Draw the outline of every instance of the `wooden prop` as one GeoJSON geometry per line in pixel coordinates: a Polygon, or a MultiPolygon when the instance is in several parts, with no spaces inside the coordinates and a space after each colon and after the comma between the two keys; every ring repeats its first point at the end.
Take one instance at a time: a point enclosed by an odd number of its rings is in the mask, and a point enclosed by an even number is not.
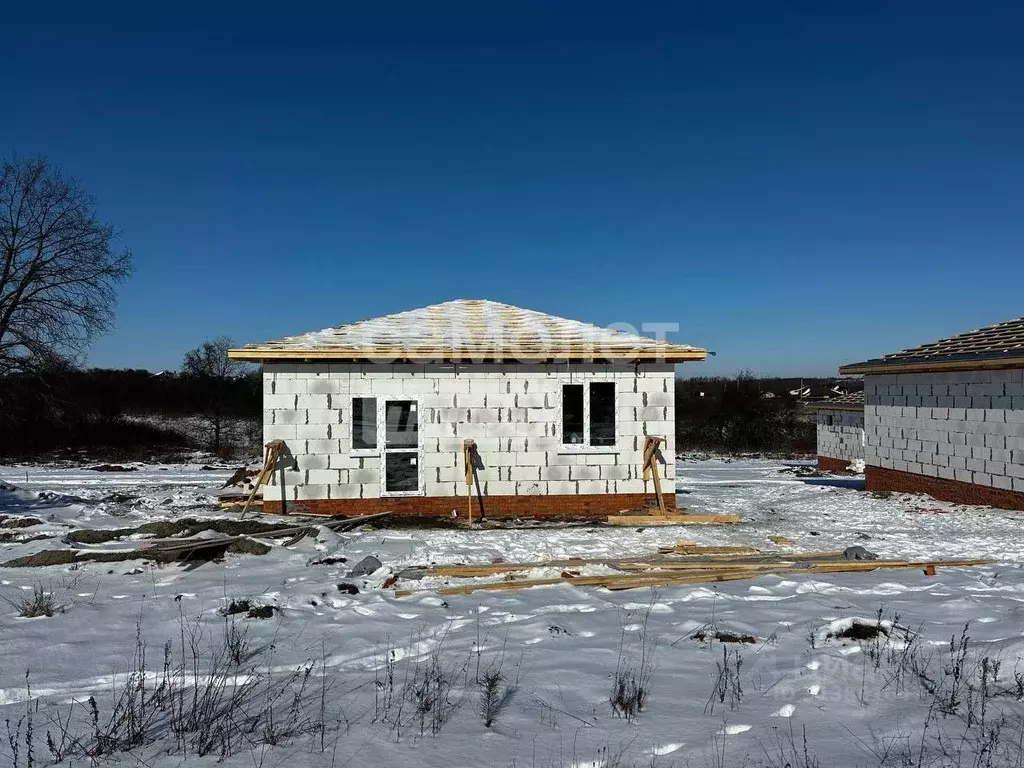
{"type": "MultiPolygon", "coordinates": [[[[241,510],[239,519],[243,519],[261,486],[268,481],[286,448],[285,441],[277,439],[269,441],[265,447],[264,464],[254,484],[254,488],[241,510]]],[[[282,463],[280,470],[282,509],[282,514],[286,514],[285,471],[282,463]]]]}
{"type": "Polygon", "coordinates": [[[653,478],[654,487],[659,509],[662,515],[668,514],[660,482],[657,459],[659,446],[664,442],[664,438],[650,436],[646,436],[643,451],[643,478],[645,482],[653,478]]]}
{"type": "Polygon", "coordinates": [[[476,473],[474,453],[476,449],[475,441],[471,439],[464,439],[463,454],[465,473],[465,479],[467,491],[467,511],[468,523],[472,526],[473,518],[472,510],[473,496],[472,489],[474,480],[476,473]]]}

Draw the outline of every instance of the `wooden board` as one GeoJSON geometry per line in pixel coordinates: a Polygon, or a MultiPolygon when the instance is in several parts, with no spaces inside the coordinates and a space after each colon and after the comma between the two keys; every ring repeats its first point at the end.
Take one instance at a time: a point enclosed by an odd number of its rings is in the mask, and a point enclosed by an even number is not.
{"type": "Polygon", "coordinates": [[[706,515],[689,514],[685,515],[623,515],[609,516],[607,522],[612,525],[633,526],[684,525],[701,524],[734,524],[739,522],[739,515],[706,515]]]}
{"type": "Polygon", "coordinates": [[[663,554],[702,555],[739,554],[756,554],[760,551],[752,547],[740,546],[714,546],[702,547],[687,545],[682,545],[678,544],[671,547],[660,547],[659,552],[663,554]]]}
{"type": "MultiPolygon", "coordinates": [[[[896,560],[812,562],[793,560],[766,562],[736,563],[727,565],[679,563],[638,573],[629,573],[588,577],[535,579],[491,582],[441,588],[438,594],[445,595],[467,594],[477,591],[505,591],[567,583],[577,586],[602,586],[614,590],[644,587],[727,581],[754,578],[764,575],[777,575],[855,572],[866,572],[890,568],[925,568],[929,566],[958,567],[989,565],[996,561],[988,559],[959,560],[904,561],[896,560]]],[[[414,590],[395,591],[398,597],[414,594],[414,590]]],[[[644,568],[649,563],[637,562],[637,566],[644,568]]],[[[496,563],[494,567],[509,566],[496,563]]]]}

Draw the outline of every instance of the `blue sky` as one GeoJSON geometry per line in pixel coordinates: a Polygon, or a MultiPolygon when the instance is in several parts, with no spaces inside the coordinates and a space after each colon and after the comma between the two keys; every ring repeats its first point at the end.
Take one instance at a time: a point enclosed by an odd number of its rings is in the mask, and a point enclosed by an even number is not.
{"type": "Polygon", "coordinates": [[[1023,314],[1024,256],[1024,7],[1007,3],[517,3],[178,4],[149,12],[141,3],[6,8],[0,154],[44,155],[82,181],[135,256],[135,276],[122,288],[116,330],[93,346],[90,365],[177,368],[185,351],[212,335],[257,341],[459,297],[489,298],[592,322],[679,322],[674,340],[706,346],[718,356],[684,369],[692,373],[833,374],[838,365],[1023,314]]]}

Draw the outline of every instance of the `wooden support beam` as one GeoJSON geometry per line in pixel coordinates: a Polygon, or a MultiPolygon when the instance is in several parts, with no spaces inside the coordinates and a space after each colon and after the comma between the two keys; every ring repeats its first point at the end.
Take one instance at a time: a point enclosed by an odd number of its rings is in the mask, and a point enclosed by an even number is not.
{"type": "Polygon", "coordinates": [[[658,507],[662,515],[668,514],[659,476],[657,457],[660,444],[664,442],[664,438],[647,435],[645,439],[643,451],[643,478],[645,482],[653,477],[653,480],[658,507]]]}

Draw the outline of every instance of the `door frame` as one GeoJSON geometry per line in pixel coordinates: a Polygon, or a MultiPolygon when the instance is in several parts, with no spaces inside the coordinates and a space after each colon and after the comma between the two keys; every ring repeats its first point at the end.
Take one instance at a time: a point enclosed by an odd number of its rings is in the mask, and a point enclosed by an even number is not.
{"type": "Polygon", "coordinates": [[[394,396],[386,395],[376,395],[377,399],[378,450],[380,458],[379,479],[380,497],[398,497],[425,496],[425,483],[423,467],[423,440],[421,432],[422,422],[420,418],[421,411],[419,398],[403,394],[394,396]],[[412,410],[416,413],[417,421],[417,444],[415,448],[387,448],[386,410],[388,402],[392,403],[407,402],[414,404],[412,410]],[[408,453],[416,452],[417,489],[412,491],[388,491],[386,487],[386,458],[388,453],[408,453]]]}

